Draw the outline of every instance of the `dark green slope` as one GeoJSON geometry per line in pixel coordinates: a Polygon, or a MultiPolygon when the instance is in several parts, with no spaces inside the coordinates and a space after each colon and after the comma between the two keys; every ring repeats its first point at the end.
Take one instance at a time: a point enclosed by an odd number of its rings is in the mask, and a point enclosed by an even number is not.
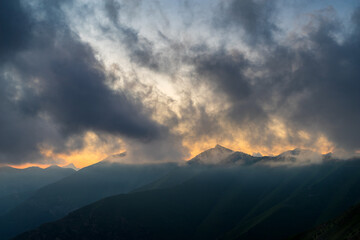
{"type": "Polygon", "coordinates": [[[294,237],[288,240],[323,240],[321,239],[328,240],[356,240],[360,239],[360,205],[358,204],[340,216],[324,224],[322,224],[316,228],[312,230],[298,235],[294,237]]]}
{"type": "Polygon", "coordinates": [[[70,176],[52,184],[45,186],[34,193],[31,198],[22,203],[4,215],[0,217],[0,239],[8,239],[20,233],[38,226],[43,223],[56,220],[64,216],[69,212],[96,201],[102,198],[117,194],[129,192],[142,186],[150,183],[164,176],[178,167],[176,164],[130,165],[114,163],[102,162],[81,170],[70,176]]]}
{"type": "Polygon", "coordinates": [[[309,229],[330,219],[333,218],[353,205],[359,202],[360,191],[359,186],[360,182],[358,173],[360,169],[360,161],[350,161],[345,163],[337,163],[338,167],[325,169],[326,166],[319,166],[318,172],[314,171],[312,176],[305,177],[303,182],[300,183],[293,192],[263,213],[252,220],[251,224],[256,226],[249,229],[242,224],[226,235],[231,239],[281,239],[303,230],[309,229]],[[272,235],[279,236],[276,238],[271,238],[272,235]]]}
{"type": "Polygon", "coordinates": [[[177,186],[166,189],[139,192],[107,198],[73,212],[66,217],[56,222],[45,224],[35,230],[23,234],[14,239],[245,239],[282,239],[311,228],[337,215],[352,205],[360,201],[360,192],[358,188],[360,181],[359,171],[360,167],[360,161],[336,162],[316,166],[296,168],[271,168],[255,166],[224,169],[210,169],[177,186]]]}

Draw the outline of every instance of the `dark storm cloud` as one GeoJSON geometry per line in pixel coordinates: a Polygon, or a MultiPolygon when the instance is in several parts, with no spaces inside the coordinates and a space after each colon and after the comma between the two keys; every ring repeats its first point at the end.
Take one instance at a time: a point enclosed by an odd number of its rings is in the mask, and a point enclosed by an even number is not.
{"type": "Polygon", "coordinates": [[[274,21],[275,5],[275,1],[257,0],[231,0],[227,1],[221,2],[217,18],[215,18],[215,27],[225,28],[228,30],[234,30],[235,32],[240,29],[244,29],[244,37],[249,44],[253,45],[271,42],[273,41],[273,33],[278,29],[273,21],[274,21]]]}
{"type": "Polygon", "coordinates": [[[36,7],[39,18],[35,18],[30,6],[21,5],[19,1],[0,1],[0,162],[19,163],[41,159],[38,149],[44,143],[55,147],[55,151],[65,151],[69,148],[65,144],[68,139],[77,139],[73,148],[82,148],[82,135],[88,130],[133,139],[127,143],[134,146],[129,152],[141,158],[167,159],[168,154],[180,159],[185,151],[182,147],[182,139],[205,140],[209,137],[217,139],[229,139],[236,131],[228,126],[244,131],[250,144],[271,147],[279,144],[305,145],[311,147],[319,136],[324,135],[338,147],[352,151],[360,148],[360,93],[360,9],[354,11],[351,28],[344,30],[342,24],[331,10],[312,12],[312,18],[304,28],[288,36],[283,36],[275,22],[277,7],[275,1],[251,0],[235,0],[223,1],[213,17],[216,27],[208,26],[215,38],[201,43],[177,39],[158,29],[159,38],[147,39],[138,30],[128,26],[124,19],[131,17],[127,9],[135,9],[140,2],[108,0],[100,3],[111,24],[99,23],[104,36],[122,45],[132,63],[162,74],[168,74],[175,84],[180,84],[177,79],[185,78],[192,81],[194,93],[202,83],[212,91],[204,97],[210,105],[219,100],[223,101],[224,107],[215,111],[200,103],[195,104],[191,95],[181,100],[179,113],[170,114],[169,119],[162,120],[167,128],[152,121],[150,116],[154,108],[160,115],[173,110],[168,105],[155,109],[161,96],[153,91],[150,104],[153,109],[144,106],[141,100],[147,96],[133,93],[130,88],[115,91],[107,85],[113,77],[95,57],[96,52],[71,30],[60,8],[64,2],[46,1],[36,7]],[[274,118],[284,122],[285,139],[279,138],[269,126],[274,118]],[[233,44],[237,40],[247,42],[247,54],[233,44]],[[180,126],[189,131],[178,135],[170,135],[171,130],[180,126]],[[310,137],[305,144],[298,134],[301,129],[310,133],[310,137]],[[223,41],[217,48],[217,37],[223,41]],[[160,44],[153,39],[160,39],[160,44]]]}
{"type": "MultiPolygon", "coordinates": [[[[285,144],[312,146],[318,137],[324,135],[338,147],[350,150],[360,149],[360,136],[354,133],[360,130],[357,123],[360,119],[359,98],[359,84],[360,74],[357,66],[360,59],[359,45],[360,31],[359,27],[360,15],[358,8],[352,16],[353,25],[351,33],[344,33],[333,7],[311,13],[312,18],[302,30],[302,35],[281,36],[286,41],[276,42],[274,35],[282,33],[276,23],[276,14],[280,7],[277,1],[247,0],[222,1],[213,19],[218,35],[228,31],[238,32],[241,28],[244,34],[238,40],[245,40],[251,51],[260,53],[260,59],[248,59],[246,55],[226,44],[220,49],[208,47],[205,42],[200,50],[195,46],[189,46],[177,40],[164,36],[167,41],[182,46],[174,56],[167,56],[167,65],[171,66],[174,62],[182,62],[194,66],[196,78],[193,79],[210,85],[214,95],[225,94],[229,108],[220,111],[227,119],[249,133],[249,142],[256,144],[262,144],[270,147],[279,142],[269,126],[273,117],[285,122],[286,139],[285,144]],[[297,132],[301,130],[309,132],[311,136],[307,143],[302,142],[297,132]],[[181,61],[176,60],[175,55],[181,57],[181,61]]],[[[122,31],[130,58],[140,66],[144,66],[157,71],[159,67],[159,53],[155,52],[151,42],[144,40],[143,44],[138,44],[141,39],[136,31],[130,28],[122,31]]],[[[202,119],[213,119],[201,106],[193,106],[193,112],[204,113],[191,115],[199,125],[192,124],[192,129],[203,129],[202,119]]],[[[207,121],[206,126],[215,131],[209,131],[213,136],[227,130],[219,128],[218,121],[207,121]]],[[[186,112],[183,112],[184,116],[179,118],[178,122],[185,121],[186,112]]],[[[108,12],[109,17],[115,15],[108,12]]]]}
{"type": "Polygon", "coordinates": [[[249,77],[245,75],[245,71],[251,67],[251,62],[244,57],[240,52],[236,51],[229,52],[225,50],[221,50],[208,54],[203,54],[196,57],[194,61],[196,72],[204,81],[208,81],[213,85],[215,89],[220,90],[219,94],[224,93],[229,97],[228,101],[232,105],[226,114],[232,119],[242,124],[248,123],[250,121],[260,123],[266,121],[266,115],[263,111],[261,106],[258,105],[255,93],[249,77]]]}
{"type": "Polygon", "coordinates": [[[1,87],[0,92],[0,162],[6,162],[8,158],[15,158],[17,162],[27,155],[31,158],[40,157],[36,150],[35,152],[37,141],[42,141],[41,130],[41,124],[32,118],[23,116],[19,111],[19,107],[15,104],[13,99],[16,94],[16,84],[10,75],[6,73],[4,65],[7,60],[12,59],[17,51],[24,49],[27,44],[31,30],[30,19],[25,11],[21,7],[19,1],[1,1],[0,4],[0,80],[1,87]]]}
{"type": "Polygon", "coordinates": [[[199,56],[195,59],[195,63],[196,69],[198,73],[214,83],[218,87],[219,87],[228,94],[231,98],[231,100],[241,100],[247,98],[250,94],[251,89],[248,80],[244,75],[244,71],[248,66],[248,61],[244,58],[242,54],[236,53],[231,54],[226,52],[225,50],[220,51],[212,54],[207,54],[199,56]]]}
{"type": "MultiPolygon", "coordinates": [[[[216,92],[219,91],[226,94],[230,107],[225,113],[229,120],[235,123],[246,132],[251,129],[248,142],[268,146],[281,142],[268,127],[272,117],[283,120],[286,128],[286,144],[311,146],[318,137],[324,135],[338,147],[344,149],[352,151],[360,149],[360,139],[359,134],[353,134],[360,131],[359,125],[360,117],[360,69],[357,65],[360,61],[360,30],[359,26],[360,20],[359,8],[355,10],[352,18],[353,24],[351,33],[344,34],[342,30],[342,23],[338,21],[334,11],[330,8],[312,13],[312,18],[302,30],[303,36],[288,38],[285,44],[273,41],[273,33],[277,28],[275,24],[270,21],[269,13],[274,7],[261,5],[267,3],[259,1],[248,1],[231,1],[222,16],[216,16],[217,21],[220,17],[225,19],[227,24],[237,24],[241,25],[251,37],[253,41],[264,40],[269,48],[265,51],[261,51],[261,58],[257,60],[249,60],[237,50],[233,50],[229,45],[230,50],[216,50],[208,48],[205,54],[197,54],[193,62],[197,74],[203,82],[210,84],[216,92]],[[310,133],[310,138],[305,144],[298,134],[298,130],[304,130],[310,133]],[[254,122],[257,128],[250,128],[254,122]],[[258,73],[252,75],[246,72],[258,73]],[[251,12],[245,14],[246,9],[251,12]]],[[[228,25],[219,26],[228,29],[228,25]]]]}
{"type": "Polygon", "coordinates": [[[17,163],[34,160],[39,157],[38,150],[39,145],[45,143],[50,145],[56,143],[59,149],[69,137],[79,134],[89,130],[113,134],[147,141],[158,137],[162,134],[167,134],[167,130],[160,126],[149,118],[149,112],[143,107],[142,103],[128,92],[121,92],[110,89],[106,84],[107,75],[102,65],[95,57],[92,48],[81,41],[64,23],[60,18],[57,22],[54,17],[62,17],[56,2],[45,4],[45,9],[52,18],[39,21],[31,17],[31,13],[21,5],[19,1],[1,1],[0,9],[6,14],[0,17],[10,16],[10,21],[0,21],[1,42],[0,48],[2,53],[6,52],[6,58],[2,58],[0,79],[1,83],[0,126],[0,162],[17,163]]]}
{"type": "MultiPolygon", "coordinates": [[[[353,16],[354,31],[342,41],[335,38],[336,34],[341,30],[341,26],[332,16],[324,17],[320,17],[313,20],[312,26],[309,30],[308,38],[310,47],[306,46],[296,49],[293,54],[294,58],[286,66],[291,67],[289,64],[297,64],[297,68],[290,76],[291,81],[288,81],[288,91],[299,92],[304,92],[306,95],[299,103],[296,109],[294,109],[289,120],[294,124],[303,128],[324,133],[338,146],[347,149],[352,150],[360,148],[360,135],[355,133],[360,132],[360,127],[358,123],[360,120],[360,71],[359,67],[360,55],[360,32],[358,26],[360,22],[358,17],[359,9],[357,9],[353,16]]],[[[288,93],[282,92],[283,96],[288,93]]]]}
{"type": "Polygon", "coordinates": [[[48,122],[43,119],[22,114],[21,110],[12,100],[15,88],[8,77],[1,73],[0,78],[0,85],[1,83],[0,93],[0,162],[11,162],[15,163],[40,158],[37,148],[37,144],[47,139],[47,140],[51,141],[54,134],[48,126],[48,122]]]}
{"type": "Polygon", "coordinates": [[[28,35],[30,34],[31,24],[30,20],[25,11],[21,7],[19,1],[1,1],[0,4],[0,61],[2,61],[12,52],[17,50],[26,45],[28,35]]]}
{"type": "MultiPolygon", "coordinates": [[[[355,10],[352,18],[353,24],[351,33],[347,34],[342,33],[341,23],[337,20],[336,15],[331,9],[315,12],[311,20],[303,30],[304,36],[288,39],[287,46],[274,42],[270,44],[271,48],[266,52],[262,52],[261,63],[251,62],[245,65],[234,66],[232,55],[216,63],[217,56],[213,56],[209,59],[215,59],[209,68],[211,73],[207,78],[211,81],[218,79],[217,84],[232,98],[236,96],[246,99],[252,96],[248,103],[255,103],[242,109],[243,101],[234,102],[234,107],[244,114],[250,113],[254,110],[262,115],[261,119],[266,119],[266,115],[276,116],[284,120],[289,131],[306,130],[315,138],[323,134],[338,147],[352,151],[360,148],[360,135],[355,133],[360,131],[359,125],[360,117],[360,70],[359,66],[360,58],[360,48],[359,9],[355,10]],[[246,68],[261,73],[260,77],[253,77],[247,78],[231,69],[236,69],[243,72],[246,68]],[[337,37],[342,36],[343,40],[337,37]]],[[[298,144],[300,139],[288,132],[288,141],[293,144],[298,144]]],[[[263,37],[261,31],[253,34],[263,37]]],[[[266,138],[267,132],[260,132],[266,138]]],[[[250,119],[255,117],[251,115],[250,119]]]]}
{"type": "Polygon", "coordinates": [[[46,29],[41,29],[40,32],[48,32],[48,36],[41,35],[41,40],[36,39],[33,47],[24,55],[18,56],[16,63],[22,70],[23,78],[30,76],[38,78],[39,92],[34,94],[31,88],[30,91],[21,102],[23,109],[36,114],[42,111],[49,113],[63,127],[65,132],[75,133],[90,130],[110,132],[138,138],[150,138],[155,137],[158,130],[156,124],[149,120],[143,112],[142,105],[125,92],[116,92],[112,90],[105,84],[106,76],[103,66],[96,60],[90,47],[85,44],[80,42],[76,37],[66,30],[60,33],[54,32],[45,25],[46,29]],[[42,45],[37,45],[39,41],[43,41],[42,45]],[[41,62],[40,67],[37,63],[41,62]]]}

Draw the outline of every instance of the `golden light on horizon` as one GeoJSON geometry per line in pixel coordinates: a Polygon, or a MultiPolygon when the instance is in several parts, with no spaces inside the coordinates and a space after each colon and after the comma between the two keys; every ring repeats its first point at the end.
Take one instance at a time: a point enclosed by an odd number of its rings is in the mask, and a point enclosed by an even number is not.
{"type": "MultiPolygon", "coordinates": [[[[240,151],[251,155],[259,153],[264,156],[269,155],[277,155],[283,152],[297,148],[301,148],[311,150],[323,154],[334,151],[334,145],[324,136],[319,136],[311,147],[304,145],[296,145],[286,144],[286,141],[283,141],[270,147],[260,144],[256,145],[247,140],[246,134],[240,131],[234,131],[232,138],[226,139],[218,139],[209,137],[203,138],[199,141],[198,139],[183,139],[183,146],[187,148],[189,152],[188,158],[182,160],[189,160],[202,152],[214,147],[218,144],[235,151],[240,151]]],[[[114,148],[113,143],[111,144],[102,142],[98,135],[93,132],[87,132],[84,136],[85,147],[79,150],[75,150],[67,153],[56,153],[53,149],[44,147],[41,150],[42,155],[51,162],[60,166],[65,166],[71,163],[75,165],[78,168],[83,168],[103,160],[112,155],[127,151],[123,148],[114,148]]],[[[269,128],[274,131],[274,136],[276,136],[280,139],[286,139],[287,132],[284,124],[278,121],[273,121],[274,125],[269,128]]],[[[48,167],[53,164],[47,163],[24,163],[26,164],[14,165],[10,165],[11,167],[20,168],[25,168],[35,166],[42,168],[48,167]]],[[[311,138],[310,134],[304,131],[299,131],[298,134],[303,141],[303,143],[307,143],[311,138]]],[[[123,146],[121,139],[116,138],[111,141],[118,141],[118,145],[123,146]]]]}
{"type": "MultiPolygon", "coordinates": [[[[227,139],[220,139],[210,138],[202,139],[202,141],[190,140],[192,139],[184,140],[183,145],[189,149],[190,157],[188,160],[194,157],[207,149],[215,147],[218,144],[235,151],[240,151],[252,155],[258,153],[264,156],[271,156],[278,155],[286,151],[297,148],[309,150],[323,154],[335,151],[334,144],[327,139],[324,135],[316,136],[318,137],[311,136],[311,134],[303,130],[294,133],[291,129],[287,129],[285,124],[280,119],[275,119],[269,123],[268,128],[272,133],[277,143],[268,146],[259,142],[257,145],[254,141],[255,140],[249,141],[248,136],[250,131],[232,130],[232,136],[227,139]],[[288,137],[289,133],[294,134],[298,137],[297,144],[289,144],[288,137]]],[[[230,129],[232,126],[225,126],[230,129]]]]}
{"type": "Polygon", "coordinates": [[[124,151],[124,149],[118,146],[122,146],[122,140],[118,138],[112,138],[108,141],[101,139],[96,133],[89,131],[84,136],[84,147],[79,150],[75,150],[68,153],[56,153],[51,149],[42,149],[41,153],[48,158],[55,159],[53,160],[60,159],[66,162],[66,164],[73,163],[76,167],[81,168],[91,165],[103,160],[111,155],[117,154],[124,151]]]}
{"type": "Polygon", "coordinates": [[[36,167],[43,168],[43,169],[48,167],[52,165],[50,164],[46,164],[30,163],[23,163],[25,164],[15,165],[6,165],[9,166],[13,168],[22,169],[23,169],[31,167],[36,167]]]}

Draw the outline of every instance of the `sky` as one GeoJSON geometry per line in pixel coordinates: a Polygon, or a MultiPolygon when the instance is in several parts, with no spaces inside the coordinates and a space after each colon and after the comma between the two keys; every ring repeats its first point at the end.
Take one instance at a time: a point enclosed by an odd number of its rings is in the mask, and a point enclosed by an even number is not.
{"type": "Polygon", "coordinates": [[[129,162],[133,163],[187,160],[204,150],[219,144],[232,149],[258,155],[275,155],[290,149],[302,148],[322,153],[332,152],[343,157],[360,153],[360,7],[359,1],[325,0],[306,1],[264,0],[106,0],[102,1],[88,0],[7,0],[0,2],[0,165],[25,166],[74,163],[78,167],[84,167],[125,151],[129,162]]]}

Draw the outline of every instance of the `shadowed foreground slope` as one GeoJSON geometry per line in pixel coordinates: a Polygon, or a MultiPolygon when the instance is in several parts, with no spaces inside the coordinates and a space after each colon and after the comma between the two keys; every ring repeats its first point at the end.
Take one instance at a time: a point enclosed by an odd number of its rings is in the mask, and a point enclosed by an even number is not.
{"type": "Polygon", "coordinates": [[[312,230],[298,235],[288,240],[320,240],[324,239],[329,240],[360,240],[360,203],[354,207],[350,209],[340,216],[324,224],[322,224],[316,228],[312,230]]]}
{"type": "Polygon", "coordinates": [[[50,185],[45,186],[37,191],[29,198],[2,216],[0,216],[0,240],[11,238],[23,232],[34,228],[46,222],[57,220],[74,210],[106,197],[122,193],[126,193],[150,183],[164,176],[177,167],[177,164],[132,165],[113,163],[101,162],[80,170],[74,174],[50,185]]]}

